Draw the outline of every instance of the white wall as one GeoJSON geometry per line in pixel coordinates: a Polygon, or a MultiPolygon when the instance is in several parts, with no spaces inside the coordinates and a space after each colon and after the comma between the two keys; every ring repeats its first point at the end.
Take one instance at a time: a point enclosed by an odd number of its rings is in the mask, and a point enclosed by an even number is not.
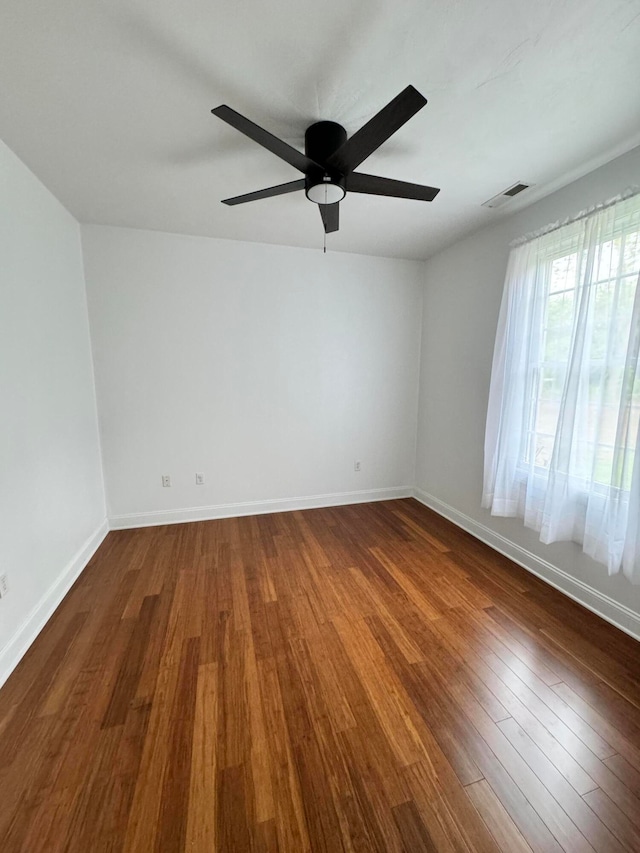
{"type": "Polygon", "coordinates": [[[10,595],[0,600],[0,684],[20,657],[105,531],[105,512],[79,224],[4,144],[0,142],[0,451],[0,572],[8,574],[10,595]]]}
{"type": "MultiPolygon", "coordinates": [[[[514,214],[462,240],[431,258],[424,266],[425,285],[417,464],[417,486],[441,504],[436,508],[461,514],[457,521],[479,523],[517,546],[515,550],[497,542],[519,558],[526,556],[516,550],[520,547],[640,615],[640,587],[633,587],[623,576],[608,577],[606,569],[583,555],[580,547],[572,543],[541,545],[535,532],[525,529],[521,520],[493,518],[480,507],[483,463],[483,441],[493,348],[510,240],[611,197],[633,184],[640,184],[640,147],[524,210],[514,214]]],[[[579,590],[577,584],[550,571],[548,576],[576,595],[579,590]]],[[[605,606],[601,596],[582,590],[593,606],[596,599],[605,606]]],[[[619,610],[620,622],[629,629],[634,619],[626,622],[619,610]]]]}
{"type": "Polygon", "coordinates": [[[97,226],[82,227],[109,516],[116,527],[288,507],[289,503],[262,503],[277,498],[298,506],[301,499],[319,495],[321,504],[396,493],[379,491],[413,486],[422,289],[419,263],[351,255],[97,226]],[[195,472],[205,472],[206,485],[195,486],[195,472]],[[161,474],[171,474],[172,488],[161,487],[161,474]],[[361,460],[362,472],[354,473],[354,460],[361,460]],[[247,502],[250,506],[222,506],[247,502]]]}

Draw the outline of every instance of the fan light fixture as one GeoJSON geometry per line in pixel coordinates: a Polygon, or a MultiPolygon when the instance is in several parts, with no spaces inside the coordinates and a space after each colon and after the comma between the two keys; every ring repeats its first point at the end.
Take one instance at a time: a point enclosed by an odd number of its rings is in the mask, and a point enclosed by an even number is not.
{"type": "Polygon", "coordinates": [[[311,201],[317,204],[331,204],[339,202],[345,197],[346,193],[345,189],[337,183],[333,182],[329,176],[325,176],[322,182],[310,185],[305,190],[307,198],[311,201]]]}

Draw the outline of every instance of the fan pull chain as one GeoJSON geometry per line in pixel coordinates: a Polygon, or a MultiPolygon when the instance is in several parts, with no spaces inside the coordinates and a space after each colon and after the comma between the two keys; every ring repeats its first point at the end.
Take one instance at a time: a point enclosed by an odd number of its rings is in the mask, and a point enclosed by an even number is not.
{"type": "MultiPolygon", "coordinates": [[[[326,254],[326,228],[323,227],[324,233],[324,244],[323,253],[326,254]]],[[[328,192],[328,190],[327,185],[325,183],[325,206],[327,202],[328,192]]]]}

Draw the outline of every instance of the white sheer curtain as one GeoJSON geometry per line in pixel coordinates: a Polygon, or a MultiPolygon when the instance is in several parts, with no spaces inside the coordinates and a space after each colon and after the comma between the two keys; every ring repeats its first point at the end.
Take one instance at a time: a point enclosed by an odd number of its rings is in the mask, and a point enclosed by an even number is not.
{"type": "Polygon", "coordinates": [[[584,552],[608,567],[610,575],[622,569],[631,580],[640,583],[640,194],[613,201],[524,240],[511,250],[494,354],[486,434],[483,503],[494,515],[523,517],[525,525],[539,531],[543,543],[569,539],[582,544],[584,552]]]}

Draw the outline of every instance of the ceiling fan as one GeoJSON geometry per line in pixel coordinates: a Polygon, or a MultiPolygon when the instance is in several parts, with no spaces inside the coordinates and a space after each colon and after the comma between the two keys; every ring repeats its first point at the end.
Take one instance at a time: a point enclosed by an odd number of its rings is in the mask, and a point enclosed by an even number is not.
{"type": "Polygon", "coordinates": [[[304,178],[223,200],[226,205],[235,205],[288,193],[304,189],[307,198],[319,206],[325,233],[336,232],[339,227],[339,202],[350,192],[432,201],[439,192],[437,188],[355,172],[356,168],[426,104],[427,100],[410,84],[349,139],[343,126],[331,121],[320,121],[309,126],[305,133],[305,150],[304,154],[262,128],[226,105],[217,106],[212,113],[303,173],[304,178]]]}

